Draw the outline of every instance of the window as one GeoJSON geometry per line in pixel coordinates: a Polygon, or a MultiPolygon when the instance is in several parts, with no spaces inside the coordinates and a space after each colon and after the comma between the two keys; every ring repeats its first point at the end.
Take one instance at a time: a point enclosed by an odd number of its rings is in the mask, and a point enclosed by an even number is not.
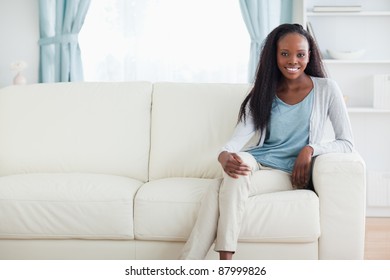
{"type": "Polygon", "coordinates": [[[82,55],[85,81],[120,81],[143,80],[150,81],[205,82],[245,83],[247,79],[247,73],[250,45],[250,39],[241,15],[239,1],[235,0],[101,0],[92,2],[79,38],[82,55]]]}

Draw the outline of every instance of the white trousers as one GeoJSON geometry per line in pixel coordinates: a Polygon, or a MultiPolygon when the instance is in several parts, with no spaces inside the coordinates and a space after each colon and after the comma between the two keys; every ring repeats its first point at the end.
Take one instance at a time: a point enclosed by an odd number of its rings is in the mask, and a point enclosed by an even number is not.
{"type": "Polygon", "coordinates": [[[242,176],[236,179],[228,176],[224,171],[222,185],[210,188],[203,199],[199,210],[198,217],[189,238],[181,252],[180,259],[204,259],[206,256],[211,246],[215,242],[215,252],[224,251],[235,252],[237,247],[238,238],[240,231],[247,200],[252,196],[264,193],[292,190],[291,176],[289,173],[260,165],[251,154],[245,152],[237,153],[246,164],[252,168],[252,175],[242,176]]]}

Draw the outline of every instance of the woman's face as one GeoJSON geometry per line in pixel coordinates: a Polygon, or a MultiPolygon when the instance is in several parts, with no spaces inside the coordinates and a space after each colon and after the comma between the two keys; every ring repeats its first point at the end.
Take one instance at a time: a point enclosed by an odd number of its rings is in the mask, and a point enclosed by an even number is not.
{"type": "Polygon", "coordinates": [[[309,61],[309,45],[307,39],[303,36],[297,33],[290,33],[279,39],[277,46],[277,63],[278,67],[282,74],[285,78],[291,80],[299,78],[304,72],[309,61]]]}

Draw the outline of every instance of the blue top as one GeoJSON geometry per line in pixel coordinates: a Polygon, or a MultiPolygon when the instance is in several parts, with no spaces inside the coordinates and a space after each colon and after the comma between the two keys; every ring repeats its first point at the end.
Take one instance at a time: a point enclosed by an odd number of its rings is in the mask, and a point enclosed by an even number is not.
{"type": "Polygon", "coordinates": [[[263,165],[282,170],[291,173],[293,169],[296,158],[303,147],[309,144],[309,140],[310,118],[313,105],[313,89],[302,101],[296,104],[292,105],[287,104],[277,97],[274,100],[269,124],[267,128],[267,133],[265,137],[264,144],[248,151],[257,161],[263,165]]]}
{"type": "MultiPolygon", "coordinates": [[[[310,119],[309,144],[313,149],[313,157],[328,153],[349,153],[354,151],[353,135],[347,109],[341,90],[334,80],[326,78],[311,77],[314,85],[314,90],[311,94],[313,99],[313,107],[310,119]],[[322,140],[327,120],[330,120],[335,134],[335,138],[327,141],[322,140]]],[[[266,136],[268,128],[260,130],[256,129],[252,114],[248,107],[246,109],[246,118],[242,119],[238,122],[230,139],[218,152],[226,151],[232,153],[236,153],[242,151],[247,151],[257,147],[262,147],[266,136]]]]}

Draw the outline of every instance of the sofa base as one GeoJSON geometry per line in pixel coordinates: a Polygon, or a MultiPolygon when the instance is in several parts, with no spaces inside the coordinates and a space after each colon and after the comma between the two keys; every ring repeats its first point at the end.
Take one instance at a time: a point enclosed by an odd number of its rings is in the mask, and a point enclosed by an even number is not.
{"type": "MultiPolygon", "coordinates": [[[[128,240],[76,240],[0,240],[0,260],[27,260],[31,259],[38,260],[130,260],[136,259],[141,260],[173,260],[177,259],[184,244],[183,242],[140,241],[128,240]]],[[[318,242],[310,243],[239,243],[237,252],[233,258],[237,260],[261,259],[282,260],[292,259],[307,260],[318,259],[318,242]]],[[[218,254],[211,248],[206,259],[218,259],[218,254]]]]}
{"type": "MultiPolygon", "coordinates": [[[[237,252],[233,258],[237,260],[259,260],[263,259],[280,260],[296,259],[301,260],[318,260],[318,242],[313,242],[311,243],[239,243],[237,252]]],[[[146,260],[165,259],[177,259],[184,244],[181,242],[170,242],[148,241],[136,241],[136,259],[146,260]]],[[[212,246],[206,258],[207,259],[212,260],[218,259],[218,254],[214,251],[212,246]]]]}
{"type": "Polygon", "coordinates": [[[69,260],[126,260],[135,258],[135,240],[89,240],[73,239],[71,240],[0,240],[0,260],[69,260]]]}

